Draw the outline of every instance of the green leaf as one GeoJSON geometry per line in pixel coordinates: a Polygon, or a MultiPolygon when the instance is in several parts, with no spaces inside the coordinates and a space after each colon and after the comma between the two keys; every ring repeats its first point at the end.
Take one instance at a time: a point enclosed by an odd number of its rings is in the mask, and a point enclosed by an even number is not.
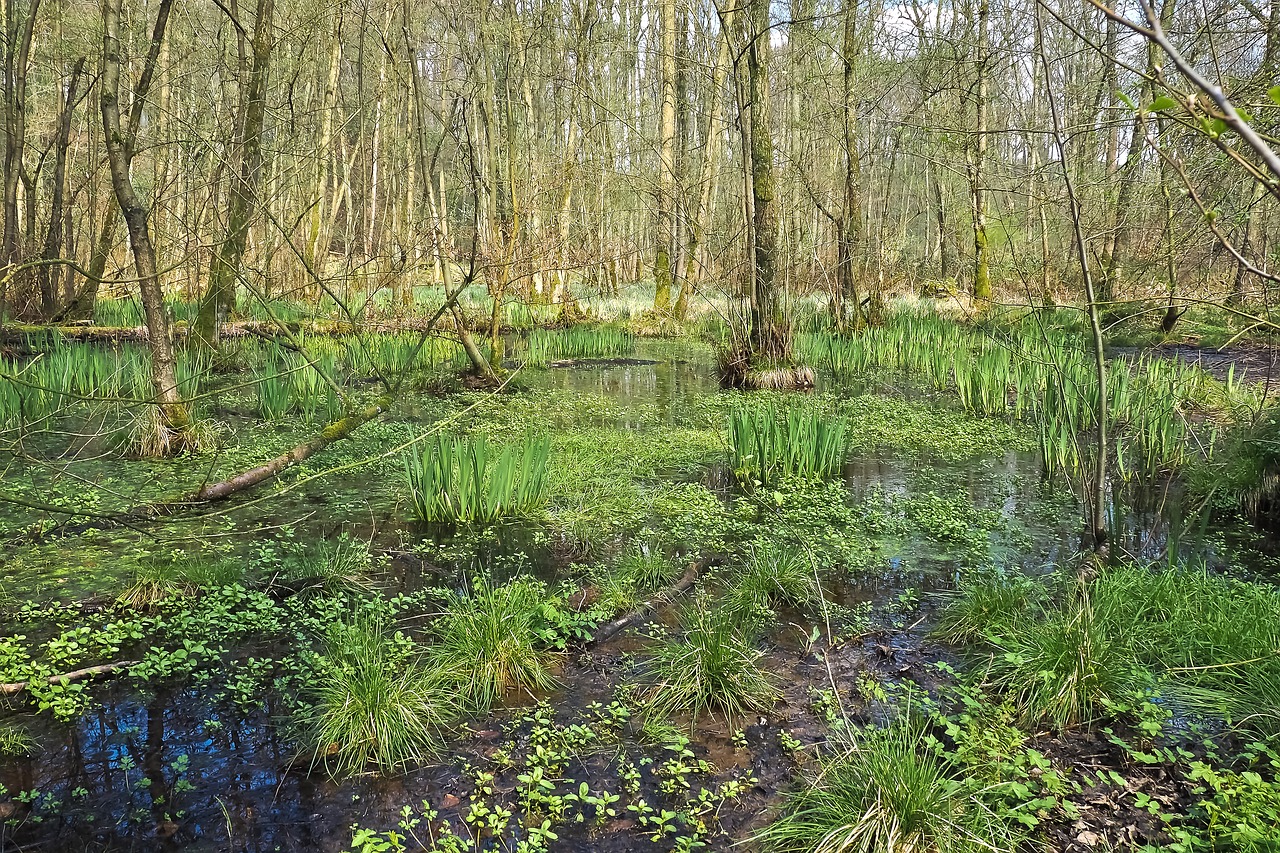
{"type": "Polygon", "coordinates": [[[1267,93],[1272,102],[1277,105],[1280,105],[1280,86],[1276,86],[1269,89],[1267,93]]]}
{"type": "Polygon", "coordinates": [[[1151,111],[1167,111],[1177,106],[1178,102],[1171,97],[1167,96],[1161,96],[1151,103],[1148,109],[1151,111]]]}
{"type": "MultiPolygon", "coordinates": [[[[1123,91],[1117,90],[1116,95],[1122,103],[1132,111],[1138,111],[1138,105],[1128,96],[1123,91]]],[[[1276,91],[1280,94],[1280,86],[1276,86],[1276,91]]],[[[1280,103],[1279,99],[1276,103],[1280,103]]]]}

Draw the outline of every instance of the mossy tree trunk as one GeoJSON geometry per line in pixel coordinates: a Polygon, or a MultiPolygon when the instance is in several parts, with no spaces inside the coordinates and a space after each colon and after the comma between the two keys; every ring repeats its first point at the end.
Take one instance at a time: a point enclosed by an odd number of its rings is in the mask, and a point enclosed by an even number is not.
{"type": "Polygon", "coordinates": [[[212,259],[209,284],[200,302],[194,339],[201,348],[213,349],[218,346],[218,327],[234,311],[236,292],[249,232],[258,200],[263,168],[263,157],[261,143],[266,111],[266,97],[270,59],[273,47],[272,34],[275,0],[258,0],[253,39],[252,62],[244,98],[243,120],[239,132],[239,170],[233,171],[226,232],[212,259]]]}
{"type": "Polygon", "coordinates": [[[778,215],[776,207],[776,187],[770,101],[769,70],[771,51],[768,0],[750,0],[750,41],[747,51],[750,145],[750,161],[754,274],[751,296],[749,345],[754,356],[768,360],[785,359],[789,354],[789,337],[782,318],[775,280],[778,231],[778,215]]]}

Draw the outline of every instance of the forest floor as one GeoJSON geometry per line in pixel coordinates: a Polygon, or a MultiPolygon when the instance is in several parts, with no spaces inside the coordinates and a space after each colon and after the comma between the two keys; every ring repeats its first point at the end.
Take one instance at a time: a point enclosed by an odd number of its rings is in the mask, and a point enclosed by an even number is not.
{"type": "MultiPolygon", "coordinates": [[[[963,578],[995,570],[1047,580],[1079,551],[1080,507],[1068,482],[1045,478],[1028,431],[1012,421],[966,415],[947,398],[897,382],[823,383],[812,396],[756,395],[764,404],[817,410],[849,424],[849,456],[836,480],[743,489],[728,463],[723,421],[738,398],[717,388],[710,348],[681,342],[644,341],[632,357],[563,360],[518,374],[513,391],[495,396],[469,391],[412,394],[358,437],[225,512],[10,546],[0,562],[0,671],[50,675],[99,660],[141,660],[124,674],[13,697],[0,722],[35,739],[26,754],[0,758],[0,853],[24,850],[634,850],[753,849],[795,789],[809,786],[836,745],[912,706],[924,714],[930,745],[961,773],[992,776],[1009,847],[1079,851],[1173,844],[1204,790],[1190,769],[1214,750],[1240,746],[1200,721],[1175,716],[1150,730],[1151,707],[1121,709],[1111,726],[1018,726],[1012,707],[983,686],[981,654],[947,645],[932,634],[949,594],[963,578]],[[361,610],[389,620],[414,643],[429,647],[438,616],[478,587],[538,584],[545,651],[555,663],[555,688],[515,691],[492,709],[451,724],[434,758],[382,774],[333,777],[303,731],[313,666],[330,624],[361,610]],[[746,715],[658,713],[650,702],[655,651],[681,637],[691,612],[727,594],[736,569],[769,547],[805,554],[821,578],[821,604],[770,606],[757,648],[777,699],[746,715]],[[453,432],[509,441],[535,428],[550,433],[549,502],[536,518],[484,526],[421,525],[410,520],[400,449],[439,423],[453,432]],[[695,586],[599,645],[591,634],[620,610],[607,595],[621,560],[650,552],[705,566],[695,586]],[[119,598],[177,566],[185,566],[187,585],[162,586],[156,601],[139,606],[119,598]],[[315,564],[356,563],[357,585],[327,584],[315,564]]],[[[32,444],[5,471],[6,493],[108,512],[182,492],[297,442],[314,427],[298,422],[260,423],[251,396],[230,392],[210,411],[225,435],[217,452],[178,460],[122,462],[74,429],[32,444]]],[[[1178,534],[1180,549],[1255,577],[1280,572],[1261,536],[1239,523],[1178,534]]],[[[1131,509],[1121,546],[1136,558],[1159,558],[1168,548],[1170,502],[1157,498],[1131,509]]],[[[15,504],[5,511],[0,539],[15,539],[48,517],[15,504]]],[[[1263,356],[1238,347],[1229,362],[1255,369],[1263,356]]]]}

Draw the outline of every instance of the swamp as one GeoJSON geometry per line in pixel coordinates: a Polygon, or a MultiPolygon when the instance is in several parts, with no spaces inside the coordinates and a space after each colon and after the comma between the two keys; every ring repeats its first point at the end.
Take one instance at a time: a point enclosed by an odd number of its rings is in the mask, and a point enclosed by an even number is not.
{"type": "Polygon", "coordinates": [[[0,9],[0,95],[0,853],[115,851],[570,853],[1280,853],[1280,311],[1280,0],[924,0],[920,2],[655,0],[5,0],[0,9]]]}

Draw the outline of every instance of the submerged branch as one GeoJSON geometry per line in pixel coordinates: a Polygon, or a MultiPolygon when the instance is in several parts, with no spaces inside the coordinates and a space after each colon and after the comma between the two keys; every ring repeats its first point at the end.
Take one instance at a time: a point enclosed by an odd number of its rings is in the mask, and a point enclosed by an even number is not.
{"type": "MultiPolygon", "coordinates": [[[[43,681],[47,684],[69,683],[82,680],[100,675],[110,674],[137,665],[139,661],[131,660],[114,663],[102,664],[48,677],[43,681]]],[[[30,682],[26,681],[7,683],[0,683],[0,695],[13,695],[21,692],[29,686],[30,682]]]]}
{"type": "Polygon", "coordinates": [[[693,584],[704,566],[705,561],[693,561],[677,582],[630,612],[599,629],[591,640],[589,645],[596,645],[609,639],[624,629],[646,617],[663,604],[670,602],[675,596],[689,589],[693,584]]]}

